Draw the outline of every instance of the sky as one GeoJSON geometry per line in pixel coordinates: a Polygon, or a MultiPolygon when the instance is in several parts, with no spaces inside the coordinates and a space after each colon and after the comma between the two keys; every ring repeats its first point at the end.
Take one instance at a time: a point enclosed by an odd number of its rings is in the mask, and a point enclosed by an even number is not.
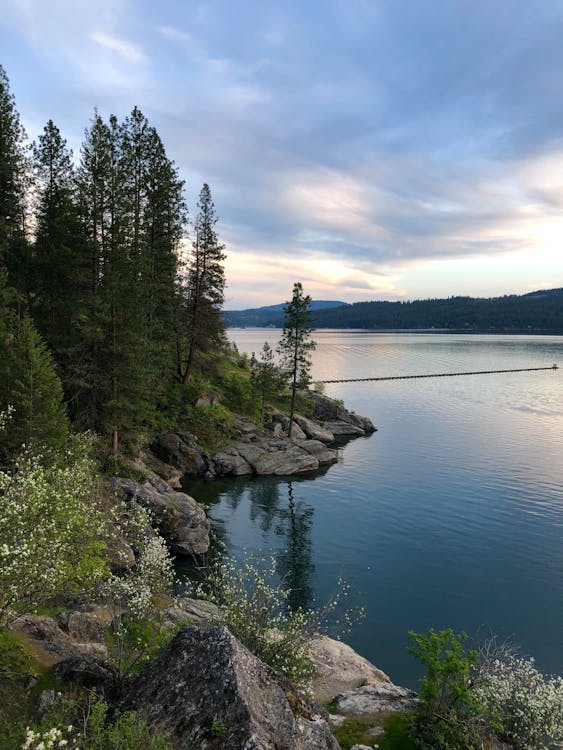
{"type": "Polygon", "coordinates": [[[35,138],[52,117],[79,158],[80,144],[94,109],[123,118],[137,104],[155,127],[184,179],[192,218],[203,181],[210,185],[219,219],[218,234],[226,246],[226,309],[242,309],[288,300],[295,280],[314,298],[352,302],[372,299],[403,300],[464,295],[487,297],[563,286],[563,2],[556,0],[290,0],[280,3],[267,0],[159,0],[0,0],[0,62],[7,72],[20,116],[30,138],[35,138]]]}

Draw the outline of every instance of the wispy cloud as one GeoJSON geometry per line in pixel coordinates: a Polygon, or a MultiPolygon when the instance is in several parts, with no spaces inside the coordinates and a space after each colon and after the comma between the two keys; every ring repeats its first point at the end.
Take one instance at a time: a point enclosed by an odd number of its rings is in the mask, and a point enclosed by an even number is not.
{"type": "Polygon", "coordinates": [[[148,59],[139,46],[129,41],[104,32],[97,31],[90,34],[89,38],[97,44],[106,50],[117,53],[121,58],[127,62],[135,64],[144,64],[148,62],[148,59]]]}

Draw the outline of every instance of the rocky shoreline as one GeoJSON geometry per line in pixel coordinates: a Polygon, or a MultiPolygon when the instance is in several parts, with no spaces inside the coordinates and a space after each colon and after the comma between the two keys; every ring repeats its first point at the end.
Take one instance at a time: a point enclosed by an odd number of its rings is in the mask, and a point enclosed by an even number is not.
{"type": "MultiPolygon", "coordinates": [[[[104,633],[112,616],[104,609],[86,601],[75,605],[73,611],[53,616],[24,614],[13,623],[11,628],[24,638],[42,663],[51,664],[58,679],[97,691],[113,703],[138,711],[153,725],[170,733],[172,746],[177,749],[272,750],[335,750],[339,747],[330,730],[350,716],[373,719],[373,737],[378,736],[381,717],[413,705],[415,694],[391,684],[390,678],[344,644],[321,635],[313,641],[312,656],[316,669],[308,698],[251,653],[222,625],[218,608],[208,602],[181,597],[161,613],[161,624],[181,628],[172,641],[136,679],[124,678],[110,662],[104,633]],[[332,715],[322,705],[331,705],[332,715]]],[[[341,403],[318,394],[312,394],[312,416],[296,415],[292,438],[287,438],[288,416],[274,411],[263,429],[244,418],[236,418],[237,439],[210,454],[202,450],[194,436],[182,431],[158,436],[137,457],[134,466],[137,479],[116,476],[107,480],[107,488],[122,495],[127,513],[136,504],[148,510],[173,554],[181,556],[200,556],[209,550],[209,521],[202,506],[182,490],[191,479],[246,476],[287,476],[317,471],[339,460],[333,444],[338,438],[367,436],[376,430],[371,421],[345,409],[341,403]]],[[[135,552],[124,539],[117,539],[111,552],[114,570],[126,570],[135,567],[135,552]]],[[[45,710],[54,699],[54,691],[45,691],[39,703],[45,710]]]]}

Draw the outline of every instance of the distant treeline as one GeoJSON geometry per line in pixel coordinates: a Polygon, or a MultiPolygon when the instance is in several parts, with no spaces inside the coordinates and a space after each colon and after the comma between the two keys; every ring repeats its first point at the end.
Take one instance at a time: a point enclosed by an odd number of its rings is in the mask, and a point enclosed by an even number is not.
{"type": "MultiPolygon", "coordinates": [[[[370,301],[334,307],[314,311],[314,325],[318,328],[351,328],[384,330],[393,329],[435,329],[481,331],[528,331],[535,332],[544,331],[563,332],[563,288],[533,292],[525,295],[511,295],[493,298],[451,297],[447,299],[433,299],[404,302],[370,301]]],[[[226,325],[281,326],[282,314],[275,312],[270,307],[256,310],[225,314],[226,325]],[[245,312],[253,314],[247,318],[253,322],[243,322],[245,312]]]]}

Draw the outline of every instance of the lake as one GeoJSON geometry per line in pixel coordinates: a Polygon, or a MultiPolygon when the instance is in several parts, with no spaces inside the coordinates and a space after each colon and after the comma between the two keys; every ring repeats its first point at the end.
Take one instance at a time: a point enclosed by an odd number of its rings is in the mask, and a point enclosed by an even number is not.
{"type": "MultiPolygon", "coordinates": [[[[335,591],[339,577],[345,578],[368,613],[344,639],[399,683],[416,689],[421,667],[405,652],[408,631],[451,627],[483,638],[493,633],[519,643],[524,654],[533,655],[541,671],[563,674],[563,375],[560,370],[399,381],[326,385],[326,394],[343,400],[347,407],[371,418],[379,430],[372,436],[351,441],[339,450],[339,462],[322,475],[292,481],[267,479],[221,481],[190,487],[193,496],[210,504],[209,513],[214,526],[236,559],[252,552],[276,557],[279,571],[303,604],[322,603],[335,591]]],[[[563,336],[526,336],[380,333],[348,331],[317,331],[313,367],[314,380],[563,365],[563,336]]],[[[241,352],[259,352],[265,339],[275,346],[281,333],[271,329],[228,330],[241,352]]]]}

